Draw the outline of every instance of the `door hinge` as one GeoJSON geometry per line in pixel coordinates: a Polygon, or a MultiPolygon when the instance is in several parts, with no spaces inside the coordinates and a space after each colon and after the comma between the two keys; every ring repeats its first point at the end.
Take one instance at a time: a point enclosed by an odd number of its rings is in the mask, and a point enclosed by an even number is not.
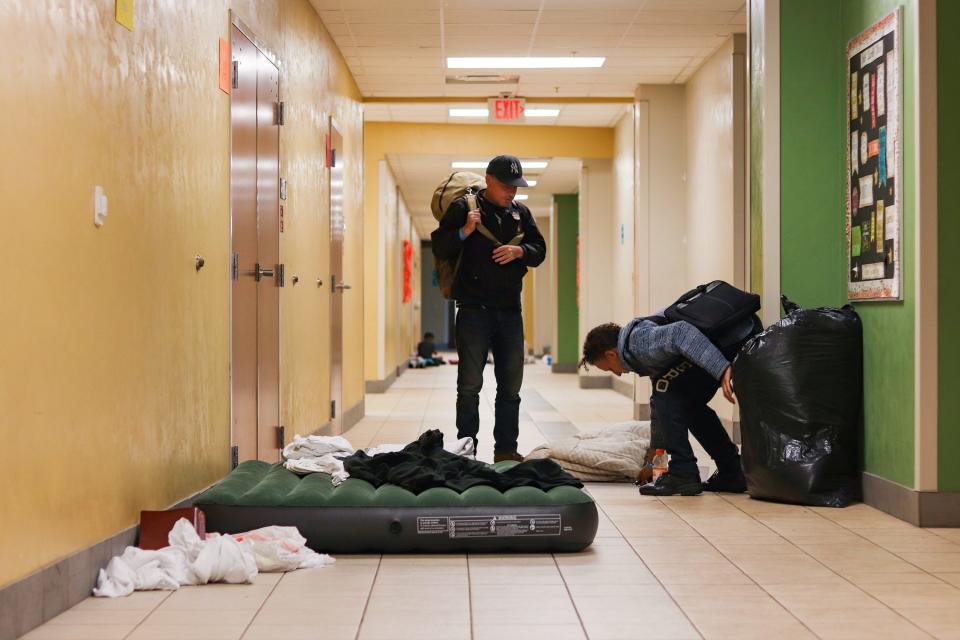
{"type": "Polygon", "coordinates": [[[277,437],[277,445],[278,449],[283,449],[285,446],[285,427],[281,425],[276,427],[277,437]]]}
{"type": "Polygon", "coordinates": [[[239,450],[238,445],[232,445],[230,454],[231,458],[231,470],[236,468],[239,463],[239,450]]]}
{"type": "Polygon", "coordinates": [[[284,287],[285,283],[285,265],[281,263],[277,265],[278,281],[278,287],[284,287]]]}
{"type": "Polygon", "coordinates": [[[239,276],[239,254],[235,252],[232,254],[231,267],[231,276],[232,280],[238,280],[239,276]]]}
{"type": "Polygon", "coordinates": [[[239,61],[235,59],[232,63],[231,83],[233,89],[239,88],[239,82],[238,78],[239,72],[239,61]]]}
{"type": "Polygon", "coordinates": [[[285,103],[282,101],[278,101],[276,104],[276,124],[282,127],[285,123],[285,103]]]}
{"type": "Polygon", "coordinates": [[[285,201],[287,198],[287,182],[285,178],[281,177],[279,184],[279,189],[280,193],[279,195],[280,199],[285,201]]]}
{"type": "Polygon", "coordinates": [[[336,417],[336,401],[332,399],[331,404],[330,415],[331,419],[335,419],[336,417]]]}

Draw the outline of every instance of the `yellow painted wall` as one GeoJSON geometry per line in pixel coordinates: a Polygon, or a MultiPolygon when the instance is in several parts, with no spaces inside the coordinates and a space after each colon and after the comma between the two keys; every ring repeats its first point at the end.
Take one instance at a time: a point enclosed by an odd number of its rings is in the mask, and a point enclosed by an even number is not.
{"type": "Polygon", "coordinates": [[[344,280],[357,288],[344,292],[344,409],[349,409],[362,400],[363,384],[362,371],[352,354],[363,353],[362,334],[350,319],[362,315],[362,214],[360,205],[362,178],[362,113],[359,94],[338,51],[312,6],[305,1],[283,2],[282,21],[283,50],[281,69],[281,93],[287,105],[287,123],[281,133],[281,172],[288,182],[284,231],[281,237],[281,252],[288,272],[288,283],[282,294],[281,378],[282,416],[288,432],[306,434],[322,426],[329,417],[329,366],[331,349],[329,323],[331,291],[328,243],[330,234],[328,170],[324,167],[326,122],[332,115],[344,139],[345,183],[344,204],[345,228],[344,280]],[[301,282],[291,286],[290,277],[298,275],[301,282]],[[316,287],[316,277],[323,279],[323,287],[316,287]]]}
{"type": "MultiPolygon", "coordinates": [[[[307,275],[327,261],[323,246],[327,212],[316,152],[324,114],[332,112],[344,122],[349,156],[357,160],[347,176],[348,271],[361,286],[361,135],[359,93],[307,0],[212,0],[178,3],[137,2],[134,33],[114,22],[112,1],[9,0],[0,4],[0,57],[3,61],[0,170],[12,187],[5,191],[0,253],[7,267],[0,302],[4,330],[0,334],[0,464],[10,479],[0,489],[1,586],[135,523],[139,510],[165,508],[214,482],[228,470],[229,236],[229,97],[218,89],[217,38],[228,38],[231,5],[281,59],[281,90],[291,111],[281,138],[281,171],[291,182],[282,247],[284,259],[303,280],[282,292],[283,412],[290,425],[318,426],[313,413],[323,402],[325,374],[321,365],[297,353],[320,354],[329,342],[317,317],[325,303],[312,300],[307,275]],[[104,186],[110,212],[102,229],[93,227],[93,186],[104,186]],[[204,255],[207,267],[196,273],[193,255],[204,255]]],[[[346,405],[362,398],[362,371],[346,357],[346,405]]],[[[362,333],[347,323],[347,348],[362,353],[362,333]]],[[[347,317],[360,317],[363,303],[348,303],[347,317]]]]}

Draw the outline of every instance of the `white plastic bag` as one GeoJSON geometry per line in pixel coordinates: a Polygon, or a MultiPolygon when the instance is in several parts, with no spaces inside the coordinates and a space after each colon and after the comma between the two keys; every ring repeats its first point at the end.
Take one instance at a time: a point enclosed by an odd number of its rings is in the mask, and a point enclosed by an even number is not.
{"type": "Polygon", "coordinates": [[[251,583],[259,571],[270,572],[325,566],[334,562],[333,557],[316,553],[305,545],[306,541],[295,527],[272,526],[236,535],[209,534],[205,540],[201,538],[188,520],[182,518],[176,522],[168,537],[169,546],[157,551],[128,547],[121,556],[113,558],[105,569],[100,570],[94,595],[100,597],[113,597],[126,596],[136,590],[175,590],[184,585],[199,585],[214,582],[222,582],[236,584],[251,583]]]}
{"type": "Polygon", "coordinates": [[[264,572],[284,572],[304,568],[318,567],[333,563],[334,559],[328,555],[318,553],[307,547],[305,538],[301,535],[296,527],[270,526],[231,536],[244,548],[250,551],[256,560],[257,567],[264,572]]]}

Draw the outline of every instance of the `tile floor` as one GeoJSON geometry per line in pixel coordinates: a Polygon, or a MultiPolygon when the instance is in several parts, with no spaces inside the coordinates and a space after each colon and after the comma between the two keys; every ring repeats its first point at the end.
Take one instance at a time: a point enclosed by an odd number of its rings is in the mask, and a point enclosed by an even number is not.
{"type": "MultiPolygon", "coordinates": [[[[428,639],[677,639],[800,638],[865,639],[960,638],[960,530],[920,530],[866,506],[835,510],[778,505],[730,495],[664,499],[641,497],[632,484],[589,486],[602,511],[597,541],[586,551],[572,555],[340,556],[333,567],[282,575],[261,573],[254,585],[189,587],[173,593],[148,592],[117,600],[88,599],[26,636],[32,640],[171,639],[175,640],[428,639]]],[[[347,434],[355,446],[412,440],[425,428],[439,427],[454,435],[455,367],[406,372],[386,395],[367,395],[367,416],[347,434]]],[[[552,435],[630,419],[630,401],[608,390],[579,390],[575,375],[550,375],[544,365],[527,366],[519,448],[524,453],[552,435]]],[[[492,378],[482,398],[481,459],[492,458],[492,378]]]]}

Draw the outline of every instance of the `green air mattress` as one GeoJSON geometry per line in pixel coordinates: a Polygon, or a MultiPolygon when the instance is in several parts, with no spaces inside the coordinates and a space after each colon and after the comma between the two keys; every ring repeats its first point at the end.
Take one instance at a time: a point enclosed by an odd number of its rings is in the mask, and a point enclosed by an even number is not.
{"type": "MultiPolygon", "coordinates": [[[[474,486],[461,493],[445,488],[432,488],[417,494],[389,483],[378,488],[363,480],[350,478],[335,488],[328,473],[315,473],[301,477],[278,464],[247,460],[220,482],[197,497],[194,502],[205,513],[208,532],[237,533],[270,525],[296,526],[311,548],[324,553],[576,552],[592,544],[598,525],[597,507],[591,497],[581,489],[565,485],[546,491],[531,487],[518,487],[502,492],[489,486],[474,486]]],[[[509,460],[492,465],[500,473],[518,463],[509,460]]]]}

